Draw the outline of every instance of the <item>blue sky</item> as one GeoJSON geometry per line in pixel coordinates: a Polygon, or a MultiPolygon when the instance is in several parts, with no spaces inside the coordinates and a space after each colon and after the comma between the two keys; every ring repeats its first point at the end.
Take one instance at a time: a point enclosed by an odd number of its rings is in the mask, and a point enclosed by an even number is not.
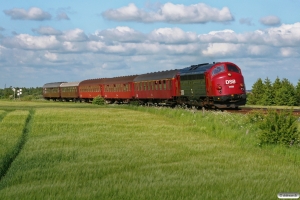
{"type": "Polygon", "coordinates": [[[273,82],[276,77],[289,79],[295,86],[300,77],[300,17],[299,12],[300,0],[270,0],[238,1],[234,0],[222,1],[181,1],[177,0],[169,1],[97,1],[93,0],[77,1],[66,0],[62,1],[53,0],[48,2],[33,0],[22,1],[18,0],[5,1],[0,0],[1,9],[0,16],[0,88],[9,87],[40,87],[49,82],[65,81],[70,82],[96,78],[120,76],[183,68],[195,64],[210,62],[228,61],[236,63],[243,71],[247,89],[251,89],[254,82],[259,78],[264,79],[268,76],[273,82]]]}

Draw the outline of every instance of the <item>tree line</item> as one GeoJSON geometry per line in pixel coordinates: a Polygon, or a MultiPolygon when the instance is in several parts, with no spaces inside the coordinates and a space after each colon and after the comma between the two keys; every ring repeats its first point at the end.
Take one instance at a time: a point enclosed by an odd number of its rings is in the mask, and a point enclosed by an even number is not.
{"type": "Polygon", "coordinates": [[[272,83],[268,77],[264,81],[260,78],[254,83],[252,87],[252,91],[247,95],[247,104],[251,105],[255,105],[274,106],[272,105],[281,106],[300,106],[300,78],[296,86],[293,85],[288,79],[284,78],[281,80],[277,77],[273,83],[272,83]]]}
{"type": "MultiPolygon", "coordinates": [[[[22,87],[23,88],[16,87],[15,89],[17,90],[22,89],[22,93],[20,96],[21,98],[25,98],[26,100],[37,99],[43,98],[42,95],[42,91],[43,91],[42,87],[32,87],[28,88],[22,87]]],[[[0,89],[0,99],[10,99],[19,98],[19,96],[17,96],[17,92],[16,91],[14,92],[11,87],[8,88],[0,89]],[[15,94],[15,98],[14,96],[15,94]]]]}

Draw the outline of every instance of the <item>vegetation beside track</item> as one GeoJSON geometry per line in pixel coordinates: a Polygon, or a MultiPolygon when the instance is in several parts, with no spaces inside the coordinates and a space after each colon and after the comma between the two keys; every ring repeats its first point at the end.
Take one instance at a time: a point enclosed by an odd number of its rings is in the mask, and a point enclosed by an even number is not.
{"type": "MultiPolygon", "coordinates": [[[[247,121],[247,116],[218,112],[194,112],[190,110],[140,107],[130,106],[97,106],[90,104],[60,103],[44,103],[22,102],[16,103],[0,101],[0,116],[2,120],[0,128],[9,117],[8,113],[19,112],[24,112],[25,118],[19,122],[21,135],[25,125],[26,118],[30,109],[34,111],[31,119],[31,123],[26,142],[18,155],[11,164],[5,175],[0,182],[0,196],[4,199],[42,199],[46,197],[52,199],[218,199],[276,199],[279,192],[293,192],[299,190],[298,181],[300,177],[300,152],[296,147],[268,146],[258,147],[257,127],[247,121]]],[[[16,142],[14,137],[9,137],[7,145],[13,147],[16,142]]]]}

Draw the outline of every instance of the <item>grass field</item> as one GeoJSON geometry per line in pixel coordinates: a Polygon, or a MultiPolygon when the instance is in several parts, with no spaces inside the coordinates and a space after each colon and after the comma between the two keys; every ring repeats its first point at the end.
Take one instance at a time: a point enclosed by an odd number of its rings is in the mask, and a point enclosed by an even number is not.
{"type": "Polygon", "coordinates": [[[88,104],[13,102],[0,102],[0,151],[0,163],[3,169],[0,181],[0,199],[277,199],[278,192],[300,192],[300,154],[299,149],[278,147],[258,147],[255,135],[257,130],[250,124],[246,124],[243,116],[226,113],[214,112],[193,112],[180,109],[148,108],[139,107],[113,106],[100,107],[88,104]],[[2,164],[6,156],[14,154],[10,163],[2,164]],[[16,149],[15,153],[10,153],[16,149]]]}

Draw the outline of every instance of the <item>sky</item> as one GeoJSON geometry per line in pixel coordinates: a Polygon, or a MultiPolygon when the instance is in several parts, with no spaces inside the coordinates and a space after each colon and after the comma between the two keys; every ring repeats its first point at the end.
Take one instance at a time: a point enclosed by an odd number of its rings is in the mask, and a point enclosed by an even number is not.
{"type": "Polygon", "coordinates": [[[50,1],[26,0],[0,0],[0,88],[17,87],[42,87],[45,83],[62,81],[71,82],[89,79],[130,75],[184,68],[196,64],[227,61],[235,63],[241,68],[247,89],[251,89],[258,78],[264,79],[268,78],[273,82],[277,76],[281,79],[286,78],[295,86],[300,78],[300,0],[258,0],[248,1],[226,0],[183,1],[175,0],[166,1],[162,0],[157,1],[125,0],[119,1],[87,0],[83,1],[75,0],[54,0],[50,1]]]}

